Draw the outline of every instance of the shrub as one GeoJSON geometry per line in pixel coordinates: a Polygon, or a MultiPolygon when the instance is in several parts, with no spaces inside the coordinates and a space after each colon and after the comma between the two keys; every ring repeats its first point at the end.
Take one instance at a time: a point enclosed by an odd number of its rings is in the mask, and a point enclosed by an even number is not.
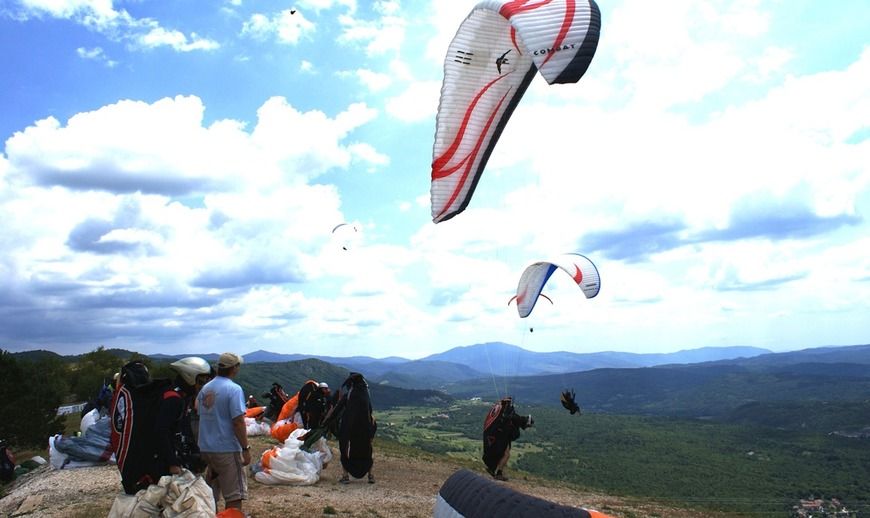
{"type": "Polygon", "coordinates": [[[67,389],[64,380],[65,368],[58,360],[45,359],[34,362],[18,362],[6,351],[0,350],[0,409],[0,437],[17,447],[44,446],[49,436],[62,432],[64,428],[63,419],[57,415],[57,409],[67,389]]]}

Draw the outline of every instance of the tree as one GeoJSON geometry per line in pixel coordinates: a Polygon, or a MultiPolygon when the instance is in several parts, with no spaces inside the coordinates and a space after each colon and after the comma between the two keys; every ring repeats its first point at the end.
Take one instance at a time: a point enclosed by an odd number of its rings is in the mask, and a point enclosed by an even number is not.
{"type": "Polygon", "coordinates": [[[69,374],[71,391],[79,401],[88,400],[95,398],[104,383],[111,383],[115,372],[120,372],[120,367],[127,362],[101,346],[94,350],[81,356],[80,360],[73,365],[69,374]]]}
{"type": "Polygon", "coordinates": [[[65,382],[65,367],[58,360],[46,359],[33,362],[17,362],[13,356],[4,350],[0,350],[0,391],[0,437],[19,447],[32,446],[44,447],[48,437],[63,431],[63,418],[57,415],[57,409],[67,389],[65,382]]]}

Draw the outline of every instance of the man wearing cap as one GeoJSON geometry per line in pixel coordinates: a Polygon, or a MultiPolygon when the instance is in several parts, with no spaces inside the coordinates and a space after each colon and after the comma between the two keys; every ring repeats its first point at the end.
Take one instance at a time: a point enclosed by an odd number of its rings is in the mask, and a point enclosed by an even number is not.
{"type": "Polygon", "coordinates": [[[196,398],[200,417],[198,443],[203,458],[209,466],[206,479],[213,490],[216,506],[222,495],[227,508],[235,508],[241,510],[243,500],[247,499],[247,480],[244,467],[251,463],[250,447],[248,443],[245,422],[245,399],[243,389],[232,380],[239,372],[242,360],[237,354],[227,352],[220,355],[217,365],[217,376],[203,387],[196,398]]]}

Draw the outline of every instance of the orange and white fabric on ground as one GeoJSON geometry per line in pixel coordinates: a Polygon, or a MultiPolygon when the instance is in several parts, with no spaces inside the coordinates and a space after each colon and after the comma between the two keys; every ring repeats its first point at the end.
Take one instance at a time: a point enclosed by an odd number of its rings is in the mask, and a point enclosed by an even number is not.
{"type": "Polygon", "coordinates": [[[303,442],[297,438],[308,432],[304,428],[299,428],[290,433],[283,445],[276,446],[264,452],[259,461],[252,469],[254,473],[254,479],[261,483],[271,485],[312,485],[318,481],[322,470],[332,459],[332,452],[325,438],[319,439],[309,452],[301,450],[303,442]]]}

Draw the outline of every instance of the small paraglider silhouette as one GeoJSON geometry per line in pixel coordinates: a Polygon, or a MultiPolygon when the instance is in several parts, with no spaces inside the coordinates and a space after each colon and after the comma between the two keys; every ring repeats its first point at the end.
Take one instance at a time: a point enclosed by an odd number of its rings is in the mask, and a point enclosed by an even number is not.
{"type": "MultiPolygon", "coordinates": [[[[342,232],[352,231],[353,233],[357,233],[358,229],[356,225],[352,225],[347,223],[340,223],[333,228],[332,233],[335,235],[338,230],[344,227],[347,227],[347,231],[343,230],[342,232]]],[[[341,245],[342,250],[346,251],[348,250],[350,237],[353,234],[347,234],[343,236],[345,243],[341,245]]]]}
{"type": "Polygon", "coordinates": [[[575,401],[575,392],[572,390],[566,390],[561,393],[560,401],[562,405],[565,409],[569,410],[572,415],[576,413],[582,414],[580,408],[575,401]]]}

